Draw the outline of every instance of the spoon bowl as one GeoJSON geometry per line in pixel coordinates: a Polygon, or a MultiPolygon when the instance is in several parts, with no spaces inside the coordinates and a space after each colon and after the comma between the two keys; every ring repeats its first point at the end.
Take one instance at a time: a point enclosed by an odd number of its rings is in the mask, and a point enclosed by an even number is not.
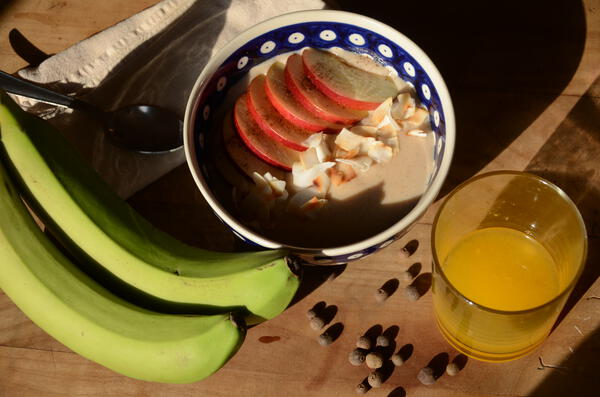
{"type": "Polygon", "coordinates": [[[58,93],[17,78],[0,70],[0,88],[11,93],[71,108],[90,115],[100,122],[107,136],[117,145],[126,149],[142,153],[155,154],[175,151],[183,146],[183,121],[171,111],[160,107],[148,105],[130,105],[111,111],[105,111],[87,102],[58,93]]]}

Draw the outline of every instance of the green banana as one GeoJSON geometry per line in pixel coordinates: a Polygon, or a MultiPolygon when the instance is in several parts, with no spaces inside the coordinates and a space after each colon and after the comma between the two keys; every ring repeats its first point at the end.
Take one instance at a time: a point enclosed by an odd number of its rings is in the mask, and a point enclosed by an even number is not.
{"type": "Polygon", "coordinates": [[[155,310],[178,312],[221,312],[243,307],[251,314],[247,321],[259,321],[271,318],[282,312],[291,301],[299,285],[299,279],[288,267],[282,251],[270,250],[257,252],[235,253],[214,252],[185,245],[154,227],[114,193],[56,129],[46,122],[23,111],[4,93],[0,91],[0,138],[9,169],[18,179],[27,202],[49,228],[74,255],[85,258],[82,262],[94,263],[108,282],[122,287],[127,300],[155,310]]]}
{"type": "Polygon", "coordinates": [[[60,252],[39,229],[21,201],[14,184],[8,178],[4,165],[0,162],[0,278],[0,287],[31,320],[56,339],[77,353],[126,376],[149,381],[176,383],[188,383],[203,379],[220,368],[238,350],[245,336],[245,329],[237,325],[227,313],[207,316],[181,316],[155,313],[132,305],[111,294],[83,273],[60,252]]]}

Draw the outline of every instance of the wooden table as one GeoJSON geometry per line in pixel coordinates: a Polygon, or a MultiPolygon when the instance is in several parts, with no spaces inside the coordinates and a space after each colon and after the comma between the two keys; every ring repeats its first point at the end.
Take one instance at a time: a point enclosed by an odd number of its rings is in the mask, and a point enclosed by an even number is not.
{"type": "MultiPolygon", "coordinates": [[[[381,388],[369,391],[369,396],[460,396],[511,395],[568,396],[600,395],[600,299],[599,265],[600,243],[600,1],[507,1],[498,6],[479,1],[448,2],[444,5],[419,2],[400,2],[398,7],[362,1],[337,1],[342,8],[378,18],[408,35],[428,53],[446,78],[455,104],[458,129],[457,148],[451,172],[442,193],[447,194],[456,184],[481,171],[500,169],[527,170],[541,175],[560,185],[578,205],[586,221],[589,238],[589,256],[586,269],[561,320],[546,342],[527,357],[499,365],[470,360],[456,377],[443,376],[432,386],[422,386],[416,379],[417,372],[433,358],[452,359],[458,354],[442,339],[434,325],[430,291],[413,304],[402,295],[403,284],[384,304],[377,304],[372,296],[376,289],[418,261],[424,273],[430,272],[429,232],[438,201],[406,237],[381,252],[343,268],[309,269],[303,288],[303,298],[276,319],[250,329],[242,349],[222,370],[204,381],[189,385],[163,385],[127,379],[73,353],[29,321],[4,294],[0,294],[0,397],[29,396],[348,396],[369,371],[364,367],[352,367],[346,359],[357,337],[374,325],[397,332],[395,342],[398,347],[411,343],[415,351],[405,365],[394,370],[381,388]],[[338,308],[332,323],[343,323],[343,333],[330,347],[317,344],[318,333],[310,329],[304,312],[320,301],[338,308]],[[410,258],[401,258],[400,249],[410,240],[418,240],[418,249],[410,258]],[[540,368],[540,361],[562,368],[540,368]]],[[[6,39],[9,30],[15,26],[45,51],[54,53],[156,2],[152,0],[82,2],[73,0],[23,0],[3,2],[0,6],[0,68],[12,72],[26,64],[11,51],[6,39]]],[[[214,218],[198,192],[185,165],[180,167],[130,199],[131,204],[160,228],[192,244],[210,247],[232,238],[214,218]]]]}

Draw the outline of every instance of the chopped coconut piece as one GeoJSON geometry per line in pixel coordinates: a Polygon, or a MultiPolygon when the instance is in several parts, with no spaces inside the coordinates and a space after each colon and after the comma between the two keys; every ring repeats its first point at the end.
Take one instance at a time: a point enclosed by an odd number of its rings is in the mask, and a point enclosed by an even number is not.
{"type": "Polygon", "coordinates": [[[264,179],[268,182],[271,189],[274,197],[279,198],[283,200],[287,199],[288,195],[286,188],[286,182],[277,178],[273,176],[268,172],[264,174],[264,179]]]}
{"type": "Polygon", "coordinates": [[[336,159],[336,161],[352,166],[355,170],[359,171],[364,172],[368,171],[374,160],[368,156],[359,156],[352,159],[336,159]]]}
{"type": "Polygon", "coordinates": [[[342,149],[346,151],[351,152],[356,149],[359,149],[362,143],[363,137],[359,135],[355,134],[349,130],[344,127],[337,136],[335,140],[335,144],[342,149]]]}
{"type": "Polygon", "coordinates": [[[416,105],[414,97],[408,92],[403,92],[397,96],[396,101],[393,102],[391,109],[391,115],[394,119],[399,120],[403,120],[410,117],[414,114],[416,105]]]}
{"type": "Polygon", "coordinates": [[[316,210],[321,209],[328,201],[327,199],[312,197],[312,198],[301,206],[300,209],[302,211],[308,216],[312,218],[312,217],[316,216],[315,215],[316,210]]]}
{"type": "Polygon", "coordinates": [[[291,212],[303,216],[311,216],[308,214],[314,214],[316,210],[322,207],[328,200],[321,198],[317,197],[312,188],[307,189],[303,189],[294,194],[289,201],[287,209],[291,212]]]}
{"type": "Polygon", "coordinates": [[[309,148],[313,148],[318,146],[323,140],[323,133],[315,133],[311,135],[305,140],[301,144],[309,148]]]}
{"type": "Polygon", "coordinates": [[[351,151],[347,151],[336,146],[335,150],[334,151],[334,158],[343,158],[348,159],[356,157],[359,154],[360,150],[360,146],[355,149],[351,151]]]}
{"type": "Polygon", "coordinates": [[[315,186],[315,190],[319,193],[319,197],[326,197],[326,196],[329,191],[331,184],[331,180],[327,173],[325,172],[324,172],[320,174],[314,179],[313,184],[315,186]]]}
{"type": "Polygon", "coordinates": [[[425,137],[428,135],[424,130],[420,129],[414,129],[407,132],[407,135],[411,136],[420,137],[425,137]]]}
{"type": "Polygon", "coordinates": [[[340,163],[342,162],[337,162],[335,167],[328,169],[330,175],[331,181],[334,185],[338,186],[353,179],[357,176],[356,172],[352,166],[348,164],[340,163]]]}
{"type": "Polygon", "coordinates": [[[306,169],[303,167],[301,163],[295,162],[292,166],[293,184],[300,188],[304,188],[312,186],[314,181],[319,175],[323,173],[329,168],[335,165],[335,162],[329,162],[319,163],[310,168],[306,169]]]}
{"type": "Polygon", "coordinates": [[[356,125],[352,127],[349,130],[355,134],[365,137],[373,137],[377,136],[377,131],[378,131],[377,127],[373,126],[365,125],[356,125]]]}
{"type": "Polygon", "coordinates": [[[386,138],[381,141],[387,146],[391,147],[394,155],[398,154],[400,149],[399,139],[398,136],[393,136],[395,137],[386,138]]]}
{"type": "Polygon", "coordinates": [[[366,119],[367,125],[378,126],[389,113],[392,105],[392,97],[389,97],[383,102],[373,111],[369,111],[368,115],[366,119]]]}
{"type": "Polygon", "coordinates": [[[392,148],[386,145],[382,142],[377,142],[373,145],[372,145],[368,152],[368,156],[374,160],[378,163],[384,163],[390,161],[393,155],[393,151],[392,148]]]}
{"type": "Polygon", "coordinates": [[[428,119],[429,113],[426,109],[419,107],[417,109],[416,107],[414,114],[405,120],[404,121],[405,125],[413,126],[414,127],[418,127],[422,126],[424,122],[428,119]]]}
{"type": "Polygon", "coordinates": [[[378,130],[378,136],[387,137],[396,136],[402,129],[394,119],[390,116],[386,115],[380,124],[377,126],[378,130]]]}
{"type": "Polygon", "coordinates": [[[304,169],[309,169],[316,165],[316,164],[320,163],[316,150],[314,148],[310,148],[300,153],[299,154],[300,161],[304,169]]]}

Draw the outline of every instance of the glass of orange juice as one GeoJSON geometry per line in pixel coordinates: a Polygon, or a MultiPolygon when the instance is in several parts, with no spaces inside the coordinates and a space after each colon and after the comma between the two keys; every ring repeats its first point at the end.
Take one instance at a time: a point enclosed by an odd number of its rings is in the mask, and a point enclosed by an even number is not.
{"type": "Polygon", "coordinates": [[[444,337],[458,350],[476,359],[487,361],[504,361],[519,358],[536,348],[548,334],[583,269],[587,248],[587,237],[584,223],[575,205],[560,188],[539,177],[524,172],[500,171],[476,176],[459,186],[446,198],[435,219],[432,232],[433,266],[433,299],[437,323],[444,337]]]}

